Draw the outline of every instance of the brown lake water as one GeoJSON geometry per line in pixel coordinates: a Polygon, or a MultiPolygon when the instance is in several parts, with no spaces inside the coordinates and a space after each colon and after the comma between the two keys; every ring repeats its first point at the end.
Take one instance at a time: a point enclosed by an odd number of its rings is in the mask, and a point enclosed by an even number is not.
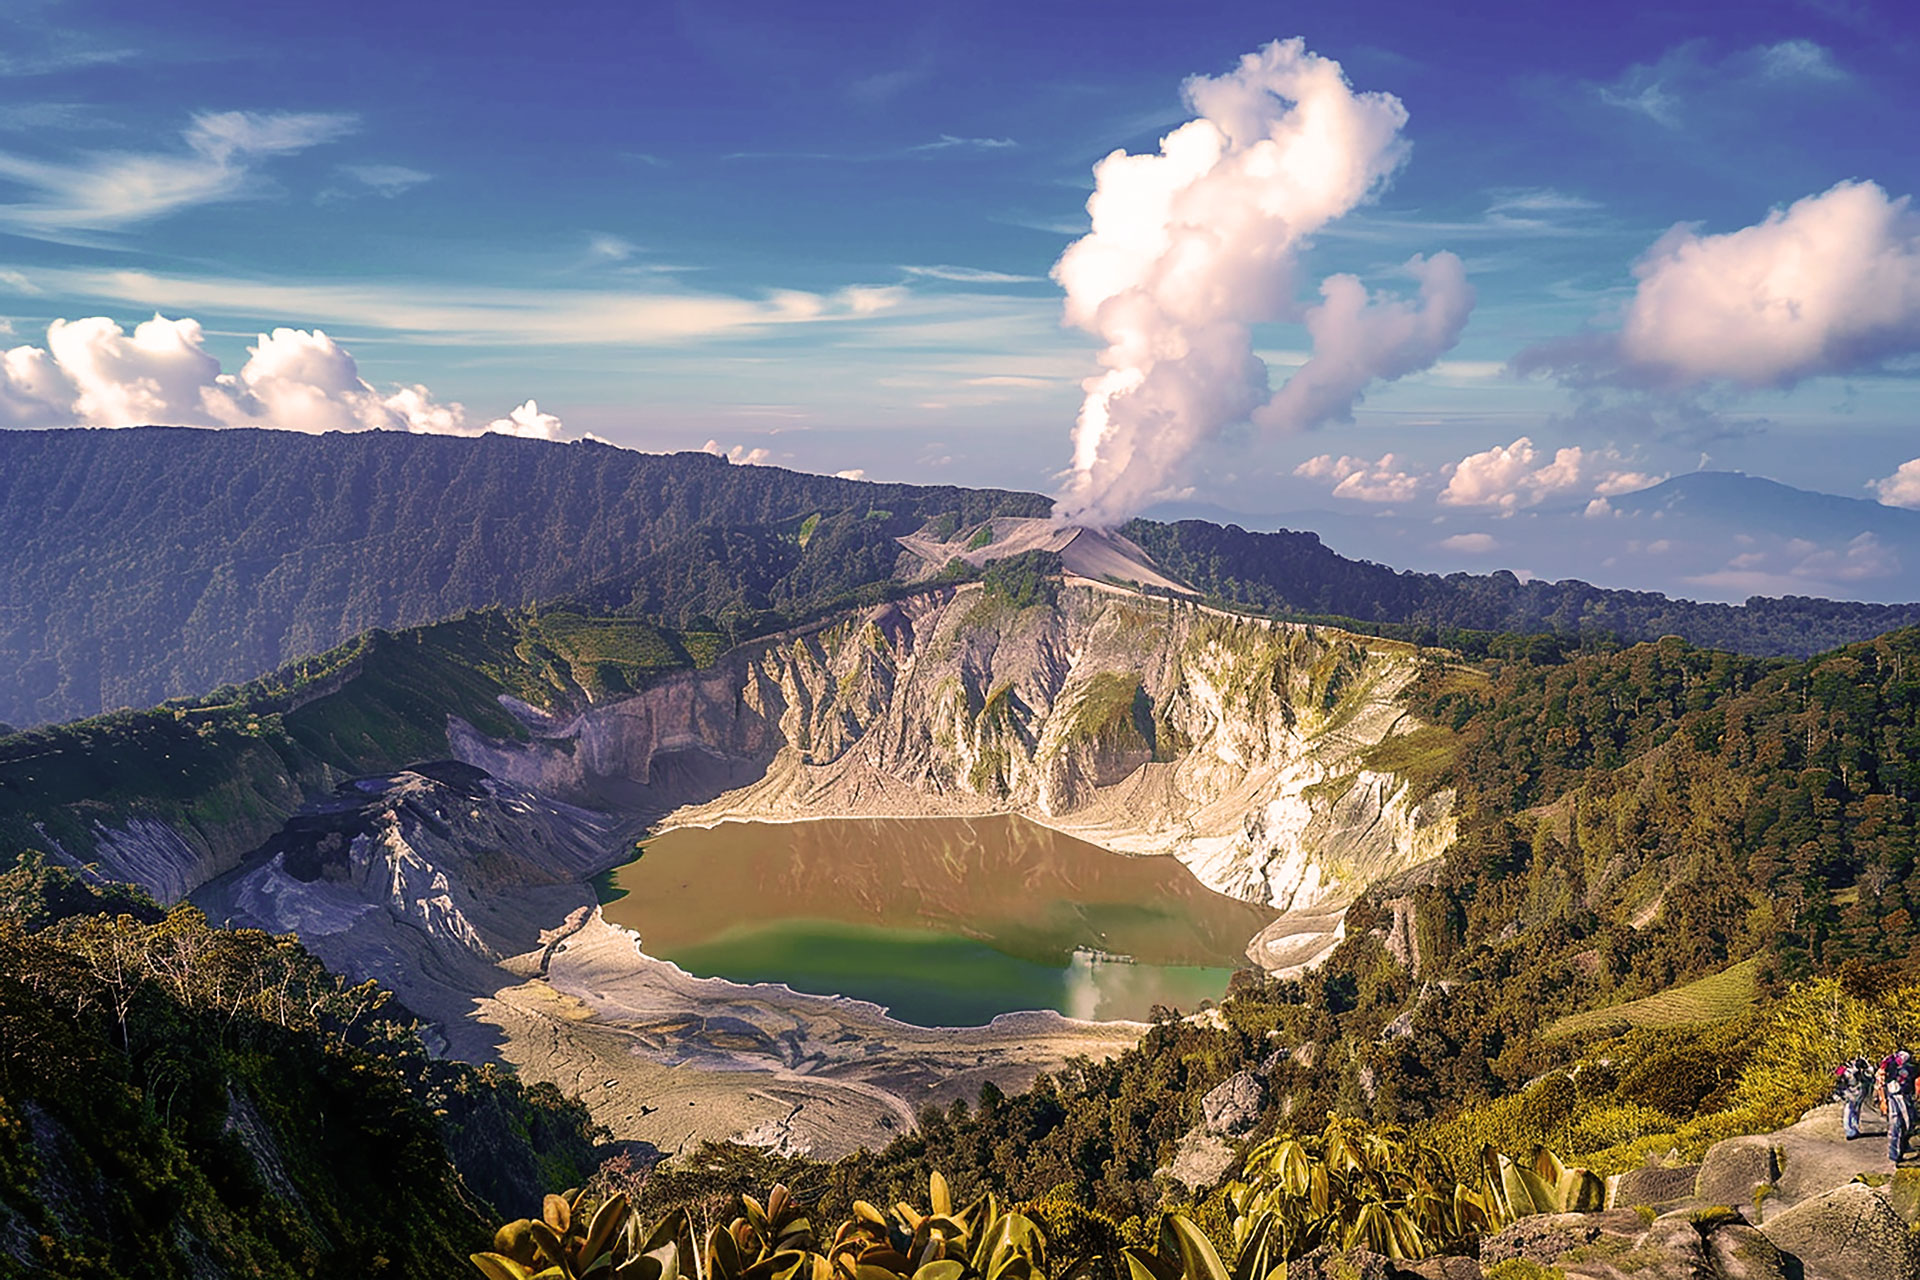
{"type": "Polygon", "coordinates": [[[978,1025],[1003,1012],[1041,1007],[1088,1019],[1145,1018],[1156,1003],[1185,1010],[1221,995],[1250,938],[1274,917],[1273,911],[1212,892],[1174,858],[1121,856],[1013,816],[975,819],[829,819],[787,824],[741,823],[675,831],[647,841],[641,856],[597,881],[606,919],[639,932],[645,950],[700,976],[785,983],[797,990],[872,1000],[919,1025],[978,1025]]]}

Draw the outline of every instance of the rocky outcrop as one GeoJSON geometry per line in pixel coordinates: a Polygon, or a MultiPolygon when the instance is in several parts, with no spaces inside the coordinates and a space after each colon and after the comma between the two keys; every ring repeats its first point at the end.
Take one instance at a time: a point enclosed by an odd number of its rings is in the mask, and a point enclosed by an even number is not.
{"type": "Polygon", "coordinates": [[[1206,1129],[1213,1134],[1236,1136],[1249,1132],[1258,1124],[1266,1102],[1266,1086],[1257,1074],[1243,1071],[1232,1076],[1202,1097],[1202,1108],[1206,1129]]]}
{"type": "Polygon", "coordinates": [[[1479,1261],[1491,1275],[1511,1263],[1519,1273],[1557,1275],[1569,1280],[1895,1280],[1920,1280],[1920,1241],[1911,1226],[1920,1215],[1920,1174],[1906,1170],[1893,1172],[1867,1148],[1846,1142],[1840,1130],[1838,1105],[1815,1108],[1793,1125],[1770,1134],[1732,1137],[1710,1147],[1700,1165],[1633,1171],[1615,1178],[1607,1212],[1541,1215],[1523,1218],[1481,1241],[1479,1261]]]}
{"type": "Polygon", "coordinates": [[[1763,1226],[1766,1237],[1781,1250],[1799,1260],[1807,1280],[1913,1280],[1920,1275],[1920,1244],[1884,1195],[1860,1183],[1848,1183],[1790,1208],[1763,1226]]]}
{"type": "Polygon", "coordinates": [[[1753,1209],[1760,1188],[1771,1189],[1779,1172],[1777,1156],[1770,1140],[1762,1135],[1730,1139],[1717,1143],[1707,1151],[1697,1175],[1694,1197],[1703,1203],[1725,1205],[1745,1211],[1753,1209]]]}
{"type": "Polygon", "coordinates": [[[1057,607],[1015,608],[978,587],[942,588],[735,652],[710,669],[669,678],[635,697],[589,709],[563,722],[524,714],[531,742],[492,741],[456,721],[451,737],[458,756],[505,780],[577,801],[670,813],[674,824],[757,818],[953,815],[1012,811],[1121,852],[1176,855],[1211,887],[1306,919],[1308,954],[1323,952],[1337,936],[1340,911],[1366,883],[1442,853],[1454,834],[1450,793],[1417,797],[1400,777],[1369,762],[1379,744],[1414,727],[1398,700],[1419,661],[1412,648],[1335,631],[1221,615],[1193,605],[1083,584],[1062,590],[1057,607]]]}

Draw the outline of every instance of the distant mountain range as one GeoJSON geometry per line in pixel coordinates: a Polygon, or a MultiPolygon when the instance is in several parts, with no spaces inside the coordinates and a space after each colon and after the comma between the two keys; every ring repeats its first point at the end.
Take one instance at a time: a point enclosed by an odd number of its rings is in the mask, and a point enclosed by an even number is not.
{"type": "Polygon", "coordinates": [[[1867,500],[1796,488],[1770,479],[1737,472],[1702,471],[1674,477],[1652,487],[1608,499],[1612,508],[1622,512],[1711,522],[1753,533],[1757,526],[1772,534],[1821,542],[1850,539],[1867,532],[1894,542],[1920,540],[1920,512],[1867,500]]]}
{"type": "Polygon", "coordinates": [[[1312,529],[1344,555],[1426,571],[1507,568],[1524,578],[1577,579],[1605,586],[1649,590],[1694,600],[1740,602],[1754,596],[1810,596],[1887,603],[1920,600],[1920,513],[1859,498],[1816,492],[1741,473],[1704,471],[1683,475],[1590,507],[1588,498],[1505,513],[1471,508],[1410,506],[1375,510],[1315,509],[1255,514],[1192,503],[1166,504],[1147,513],[1162,520],[1197,519],[1259,531],[1312,529]]]}
{"type": "MultiPolygon", "coordinates": [[[[375,433],[325,435],[151,427],[130,430],[0,431],[0,720],[21,727],[203,693],[376,628],[411,625],[482,607],[567,599],[590,611],[641,617],[733,641],[899,589],[898,576],[927,568],[899,539],[943,543],[998,516],[1046,516],[1052,503],[1039,494],[864,482],[738,465],[701,453],[654,455],[593,444],[375,433]]],[[[1489,575],[1403,573],[1334,553],[1312,533],[1251,533],[1210,523],[1135,521],[1123,531],[1173,577],[1222,602],[1287,616],[1349,617],[1377,626],[1568,632],[1600,629],[1632,640],[1668,634],[1755,653],[1809,653],[1920,620],[1920,608],[1776,600],[1744,608],[1690,604],[1654,594],[1489,575]]],[[[1844,572],[1884,573],[1888,564],[1920,564],[1919,515],[1806,493],[1820,536],[1768,534],[1754,545],[1750,577],[1813,590],[1823,579],[1764,557],[1830,558],[1844,572]]],[[[1799,492],[1748,478],[1696,475],[1617,500],[1609,525],[1633,521],[1655,532],[1710,529],[1724,542],[1743,514],[1778,522],[1799,492]]]]}

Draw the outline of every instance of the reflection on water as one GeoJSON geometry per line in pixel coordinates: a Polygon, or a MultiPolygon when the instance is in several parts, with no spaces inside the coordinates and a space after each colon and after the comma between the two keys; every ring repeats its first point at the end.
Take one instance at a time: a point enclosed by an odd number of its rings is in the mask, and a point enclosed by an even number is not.
{"type": "Polygon", "coordinates": [[[1272,912],[1211,892],[1174,859],[1122,857],[1015,817],[987,819],[827,820],[794,824],[738,824],[674,832],[648,842],[643,856],[599,881],[606,918],[639,932],[647,950],[699,975],[786,983],[798,990],[872,1000],[921,1025],[975,1025],[1015,1009],[1051,1008],[1084,1019],[1145,1018],[1155,1004],[1187,1009],[1222,993],[1248,939],[1270,920],[1272,912]]]}

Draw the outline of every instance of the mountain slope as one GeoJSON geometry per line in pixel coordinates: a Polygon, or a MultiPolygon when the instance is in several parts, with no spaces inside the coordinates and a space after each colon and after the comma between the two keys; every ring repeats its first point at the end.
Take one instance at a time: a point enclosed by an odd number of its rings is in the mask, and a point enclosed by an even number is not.
{"type": "MultiPolygon", "coordinates": [[[[706,454],[649,455],[586,442],[565,445],[509,438],[152,429],[0,432],[0,722],[26,726],[190,695],[251,677],[375,627],[415,625],[475,608],[569,599],[595,612],[620,612],[738,642],[883,596],[899,580],[989,558],[994,517],[1047,517],[1052,503],[1037,494],[859,482],[728,463],[706,454]]],[[[1026,527],[1035,550],[1056,549],[1083,572],[1144,580],[1161,590],[1190,587],[1229,604],[1284,616],[1353,618],[1376,626],[1610,633],[1632,641],[1676,633],[1698,643],[1750,652],[1804,655],[1920,620],[1920,606],[1873,606],[1789,598],[1737,606],[1693,604],[1652,593],[1602,590],[1577,582],[1521,582],[1512,575],[1415,575],[1336,555],[1309,533],[1250,534],[1232,526],[1134,521],[1122,539],[1026,527]]]]}
{"type": "Polygon", "coordinates": [[[314,436],[285,432],[149,429],[0,432],[0,668],[13,673],[0,690],[0,720],[29,725],[201,692],[322,650],[368,628],[418,624],[490,604],[518,605],[601,587],[612,603],[654,614],[752,615],[808,603],[890,575],[899,550],[891,540],[944,513],[969,524],[995,514],[1044,515],[1049,504],[1035,495],[864,483],[733,465],[705,454],[649,455],[584,442],[563,446],[493,435],[476,439],[384,433],[314,436]],[[817,521],[804,541],[793,534],[810,515],[817,521]]]}

